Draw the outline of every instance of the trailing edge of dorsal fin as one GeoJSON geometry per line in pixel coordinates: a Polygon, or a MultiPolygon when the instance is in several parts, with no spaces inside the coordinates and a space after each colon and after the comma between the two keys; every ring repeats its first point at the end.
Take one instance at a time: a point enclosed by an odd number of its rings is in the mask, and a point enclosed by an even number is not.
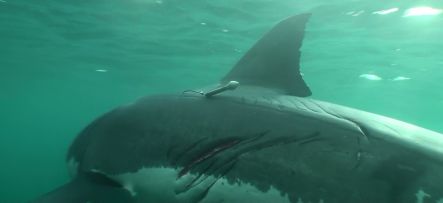
{"type": "Polygon", "coordinates": [[[224,82],[235,80],[242,84],[271,88],[279,90],[285,94],[302,97],[311,96],[311,91],[304,81],[300,72],[300,49],[304,35],[305,25],[311,14],[302,14],[290,17],[280,22],[270,31],[261,38],[237,63],[234,67],[221,81],[224,82]]]}

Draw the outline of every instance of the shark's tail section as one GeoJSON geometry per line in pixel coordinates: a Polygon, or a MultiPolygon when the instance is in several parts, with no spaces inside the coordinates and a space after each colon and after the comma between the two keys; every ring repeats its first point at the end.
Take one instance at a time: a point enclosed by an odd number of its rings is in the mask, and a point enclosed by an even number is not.
{"type": "Polygon", "coordinates": [[[126,190],[118,183],[110,179],[103,175],[96,173],[89,173],[78,176],[68,183],[30,202],[33,203],[85,203],[89,202],[93,203],[97,202],[116,203],[133,203],[134,200],[130,193],[126,190]]]}

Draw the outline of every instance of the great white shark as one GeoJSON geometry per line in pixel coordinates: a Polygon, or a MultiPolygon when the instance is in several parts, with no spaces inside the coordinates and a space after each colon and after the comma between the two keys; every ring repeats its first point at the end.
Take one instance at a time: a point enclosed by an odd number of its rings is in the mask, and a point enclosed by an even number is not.
{"type": "Polygon", "coordinates": [[[290,17],[282,21],[256,43],[221,81],[219,86],[206,88],[199,92],[188,91],[176,94],[146,96],[133,103],[116,108],[95,120],[78,135],[68,151],[67,160],[72,176],[72,181],[30,202],[45,203],[209,203],[302,203],[443,203],[443,135],[439,133],[387,117],[331,103],[310,99],[311,92],[300,74],[300,52],[306,23],[311,14],[302,14],[290,17]]]}

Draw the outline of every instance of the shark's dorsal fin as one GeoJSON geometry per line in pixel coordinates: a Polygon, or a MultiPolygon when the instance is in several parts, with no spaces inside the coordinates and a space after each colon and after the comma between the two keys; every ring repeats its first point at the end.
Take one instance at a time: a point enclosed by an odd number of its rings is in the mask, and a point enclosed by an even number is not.
{"type": "Polygon", "coordinates": [[[276,89],[285,94],[302,97],[311,96],[311,91],[304,81],[300,72],[300,49],[304,34],[305,25],[311,14],[302,14],[290,17],[282,21],[260,39],[238,62],[235,66],[222,80],[224,82],[234,80],[239,82],[243,85],[252,85],[276,89]]]}

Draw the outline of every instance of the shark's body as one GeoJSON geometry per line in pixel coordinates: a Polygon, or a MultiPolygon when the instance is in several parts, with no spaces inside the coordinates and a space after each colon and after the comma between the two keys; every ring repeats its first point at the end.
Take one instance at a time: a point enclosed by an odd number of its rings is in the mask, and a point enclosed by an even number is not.
{"type": "Polygon", "coordinates": [[[299,202],[350,203],[406,203],[439,202],[443,194],[443,135],[429,130],[386,117],[304,97],[311,95],[299,72],[299,56],[304,27],[309,15],[304,14],[288,18],[280,23],[254,46],[221,82],[235,80],[241,83],[236,90],[209,97],[191,93],[149,96],[129,105],[120,107],[106,114],[89,125],[75,140],[68,153],[68,161],[73,172],[73,181],[39,198],[33,202],[85,202],[220,203],[260,202],[293,203],[299,202]]]}

